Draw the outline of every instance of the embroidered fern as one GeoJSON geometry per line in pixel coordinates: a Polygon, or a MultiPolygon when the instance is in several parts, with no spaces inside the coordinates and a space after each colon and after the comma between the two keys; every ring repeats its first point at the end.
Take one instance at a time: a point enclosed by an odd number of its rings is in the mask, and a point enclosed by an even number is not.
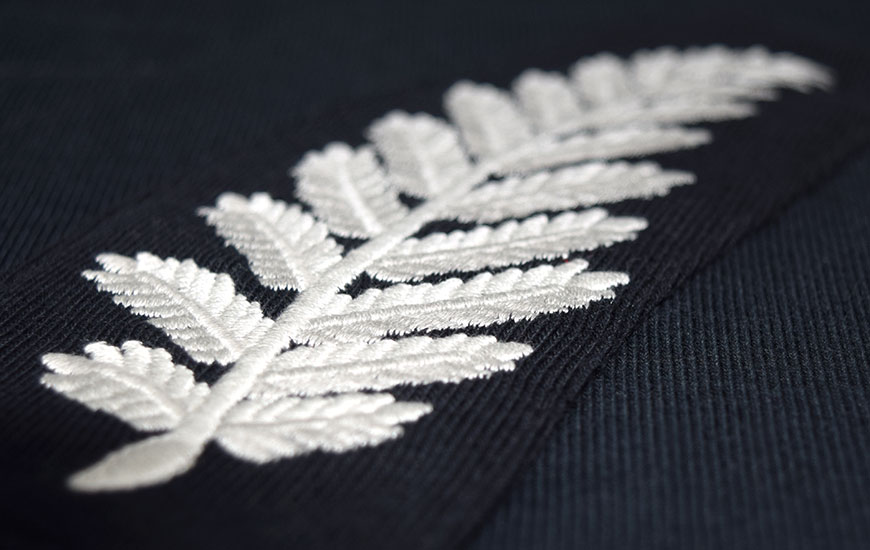
{"type": "Polygon", "coordinates": [[[329,235],[326,225],[315,220],[313,216],[302,212],[298,205],[290,206],[263,193],[255,193],[250,199],[231,193],[225,193],[219,199],[215,208],[203,208],[199,211],[227,242],[242,252],[248,259],[251,268],[263,285],[277,290],[290,289],[304,290],[322,273],[341,260],[341,249],[329,235]]]}
{"type": "Polygon", "coordinates": [[[612,288],[629,282],[626,274],[615,272],[585,272],[587,261],[575,260],[556,267],[544,265],[525,271],[512,269],[496,274],[485,272],[466,282],[459,279],[449,279],[438,284],[394,285],[384,290],[371,289],[354,299],[339,293],[320,315],[313,317],[308,324],[294,339],[314,344],[330,341],[373,341],[386,335],[399,335],[424,330],[485,326],[512,320],[532,319],[538,315],[582,307],[593,301],[614,296],[612,288]]]}
{"type": "Polygon", "coordinates": [[[614,296],[614,288],[629,281],[625,272],[591,271],[582,259],[523,269],[517,266],[533,260],[545,261],[633,239],[647,226],[642,218],[611,216],[602,208],[576,209],[631,199],[651,199],[695,180],[691,173],[664,169],[651,162],[606,161],[703,145],[711,140],[710,132],[683,124],[750,116],[756,101],[774,99],[777,87],[806,91],[831,85],[826,70],[794,55],[715,47],[681,52],[669,49],[638,53],[627,61],[606,54],[579,61],[566,76],[534,70],[519,76],[512,91],[461,81],[444,95],[449,122],[426,114],[390,113],[368,129],[370,144],[355,149],[340,143],[306,154],[293,171],[298,197],[312,209],[313,215],[260,192],[248,198],[229,193],[199,212],[224,240],[246,257],[251,270],[266,288],[299,291],[290,305],[274,320],[264,316],[258,304],[239,293],[228,274],[216,274],[190,260],[163,259],[144,252],[133,258],[107,253],[96,257],[102,269],[83,272],[100,289],[163,331],[195,361],[229,366],[212,386],[195,382],[190,368],[173,363],[167,351],[125,341],[119,349],[103,342],[85,346],[86,356],[46,353],[44,385],[95,410],[113,414],[141,431],[165,431],[115,451],[69,480],[78,490],[128,489],[165,481],[191,468],[210,440],[241,459],[259,463],[314,451],[341,452],[399,437],[403,426],[432,410],[429,404],[396,402],[390,393],[366,393],[408,384],[454,383],[510,370],[533,349],[521,342],[501,342],[491,336],[467,336],[462,330],[575,309],[614,296]],[[471,230],[417,235],[429,222],[450,219],[483,224],[471,230]],[[341,290],[366,272],[388,284],[350,296],[341,290]],[[329,234],[357,239],[359,244],[344,251],[329,234]],[[466,275],[426,284],[419,280],[451,273],[466,275]],[[415,196],[418,205],[411,209],[399,194],[415,196]],[[425,334],[434,330],[455,332],[447,337],[425,334]]]}
{"type": "Polygon", "coordinates": [[[514,177],[498,182],[487,183],[468,193],[461,202],[453,207],[449,213],[446,209],[443,216],[472,222],[492,222],[513,217],[522,217],[542,211],[554,211],[617,202],[629,199],[646,199],[666,195],[672,187],[694,183],[694,175],[685,172],[665,170],[650,162],[631,164],[623,162],[611,163],[594,162],[540,173],[525,177],[514,177]]]}
{"type": "Polygon", "coordinates": [[[461,147],[459,137],[455,129],[445,122],[426,114],[414,115],[396,111],[373,123],[369,131],[369,136],[386,162],[391,183],[398,189],[411,195],[424,198],[434,197],[471,169],[471,164],[461,147]]]}
{"type": "Polygon", "coordinates": [[[351,237],[371,237],[383,232],[387,227],[407,214],[407,209],[399,202],[397,193],[388,186],[387,178],[374,156],[373,150],[368,146],[355,151],[343,144],[331,144],[321,153],[315,152],[308,153],[295,169],[300,197],[313,207],[316,214],[324,219],[333,233],[351,237]]]}
{"type": "Polygon", "coordinates": [[[534,216],[523,221],[510,220],[496,227],[481,226],[469,231],[455,231],[449,234],[435,233],[421,239],[409,238],[373,264],[367,271],[381,279],[391,281],[415,281],[432,274],[460,271],[466,272],[518,264],[537,259],[551,259],[568,255],[572,251],[585,251],[632,239],[647,226],[645,220],[638,218],[609,216],[605,209],[593,208],[580,213],[566,212],[550,219],[545,215],[534,216]]]}
{"type": "Polygon", "coordinates": [[[413,421],[432,410],[428,404],[411,402],[398,402],[389,394],[344,393],[333,397],[285,398],[272,402],[242,401],[228,413],[215,435],[219,444],[227,450],[242,459],[260,463],[296,455],[319,449],[336,452],[379,443],[401,435],[400,423],[413,421]]]}
{"type": "Polygon", "coordinates": [[[130,307],[134,313],[147,317],[150,323],[163,330],[196,361],[226,364],[235,360],[273,325],[273,320],[264,317],[258,303],[249,301],[237,292],[231,278],[225,274],[216,274],[197,266],[193,260],[179,261],[173,258],[164,260],[145,252],[137,254],[135,259],[115,254],[100,254],[96,260],[104,267],[102,271],[89,270],[82,273],[86,278],[95,281],[99,289],[113,293],[115,302],[130,307]]]}
{"type": "Polygon", "coordinates": [[[100,342],[85,346],[86,357],[63,354],[45,354],[42,361],[52,372],[42,377],[42,384],[77,400],[94,410],[99,410],[115,415],[138,430],[151,431],[173,429],[184,415],[196,408],[209,393],[208,385],[194,382],[193,373],[185,367],[173,364],[170,354],[162,349],[151,349],[136,341],[127,341],[119,348],[100,342]]]}
{"type": "Polygon", "coordinates": [[[371,343],[365,342],[340,343],[328,342],[315,347],[301,346],[283,353],[274,359],[251,393],[255,396],[280,397],[291,392],[295,395],[320,395],[329,393],[365,390],[381,390],[404,384],[425,384],[435,382],[457,382],[465,379],[486,377],[495,372],[513,369],[515,360],[531,353],[532,347],[514,342],[499,342],[492,336],[469,337],[463,333],[443,338],[434,338],[423,336],[411,337],[398,340],[382,339],[371,343]]]}

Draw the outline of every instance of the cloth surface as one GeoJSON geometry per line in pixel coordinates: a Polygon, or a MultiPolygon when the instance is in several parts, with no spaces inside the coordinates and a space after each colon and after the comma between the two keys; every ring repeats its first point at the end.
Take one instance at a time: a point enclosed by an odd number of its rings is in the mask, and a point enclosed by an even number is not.
{"type": "MultiPolygon", "coordinates": [[[[870,142],[868,55],[858,15],[829,5],[784,11],[773,2],[707,10],[690,3],[644,6],[633,3],[539,9],[536,5],[475,3],[473,7],[291,8],[194,8],[184,13],[163,13],[161,5],[147,8],[10,3],[2,7],[6,41],[3,142],[2,253],[7,270],[0,302],[0,471],[4,472],[0,540],[14,547],[69,547],[181,548],[190,546],[280,548],[453,548],[481,526],[524,464],[536,454],[569,405],[586,400],[585,382],[652,309],[684,282],[811,189],[825,183],[870,142]],[[132,254],[145,249],[163,257],[194,258],[199,265],[230,274],[238,289],[274,316],[292,298],[260,286],[239,254],[223,244],[195,213],[222,192],[266,192],[290,201],[294,191],[286,173],[305,152],[335,140],[360,145],[366,125],[393,108],[441,114],[441,94],[462,77],[504,86],[529,66],[563,70],[579,57],[609,50],[624,56],[642,47],[717,43],[743,47],[762,42],[773,51],[790,50],[834,68],[838,85],[831,93],[785,93],[779,102],[762,105],[758,117],[714,125],[712,146],[655,157],[662,165],[696,173],[699,183],[652,202],[628,201],[610,209],[616,214],[646,217],[651,225],[634,244],[585,254],[594,269],[626,269],[633,281],[614,301],[566,314],[480,331],[533,344],[538,351],[514,373],[487,381],[402,389],[399,398],[432,402],[436,410],[394,443],[343,455],[315,454],[263,466],[241,463],[210,445],[194,470],[165,485],[138,491],[92,495],[70,493],[63,484],[69,474],[142,435],[107,415],[97,415],[39,385],[42,353],[80,353],[85,342],[135,339],[168,349],[178,361],[186,355],[158,330],[118,306],[79,275],[101,251],[132,254]]],[[[224,373],[220,367],[191,364],[199,381],[214,382],[224,373]]],[[[364,277],[348,290],[353,294],[378,283],[364,277]]],[[[452,230],[454,224],[435,225],[430,230],[452,230]]]]}
{"type": "Polygon", "coordinates": [[[545,451],[525,470],[469,549],[663,548],[803,548],[865,548],[870,536],[870,507],[866,498],[870,481],[865,459],[870,441],[870,333],[870,290],[866,273],[870,264],[870,156],[864,156],[821,190],[801,200],[768,227],[751,236],[657,307],[590,381],[579,401],[548,441],[545,451]]]}

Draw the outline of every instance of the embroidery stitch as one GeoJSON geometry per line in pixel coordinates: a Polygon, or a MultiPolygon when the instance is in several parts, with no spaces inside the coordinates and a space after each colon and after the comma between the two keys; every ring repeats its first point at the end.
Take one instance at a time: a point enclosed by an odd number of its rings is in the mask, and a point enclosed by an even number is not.
{"type": "Polygon", "coordinates": [[[95,410],[101,410],[115,415],[139,430],[148,431],[173,429],[186,413],[196,408],[209,392],[208,384],[194,382],[193,373],[185,367],[173,364],[170,354],[162,349],[151,349],[136,341],[123,342],[120,349],[101,342],[90,344],[85,347],[86,357],[63,354],[48,354],[43,357],[44,364],[53,372],[43,376],[41,380],[43,384],[76,400],[95,410]]]}
{"type": "Polygon", "coordinates": [[[626,62],[607,54],[579,61],[569,77],[532,70],[520,76],[511,94],[488,85],[460,82],[445,94],[445,104],[455,126],[428,115],[395,112],[374,123],[368,133],[374,145],[353,149],[342,143],[306,155],[293,171],[300,198],[311,206],[317,218],[261,193],[248,199],[226,192],[214,207],[198,211],[226,242],[240,251],[265,287],[300,290],[294,301],[274,321],[263,316],[258,304],[237,293],[228,275],[213,273],[189,260],[162,259],[144,252],[132,258],[106,253],[97,257],[104,270],[83,273],[116,300],[161,329],[196,361],[232,364],[212,387],[194,383],[190,369],[172,363],[167,351],[128,341],[119,349],[103,343],[86,346],[87,357],[47,353],[43,384],[92,408],[114,414],[138,429],[167,431],[116,450],[69,480],[79,490],[128,489],[165,481],[191,468],[207,443],[213,440],[235,456],[257,463],[317,450],[344,451],[398,437],[403,425],[431,411],[427,403],[399,403],[388,393],[357,393],[405,384],[451,383],[513,369],[515,361],[533,351],[525,344],[460,333],[444,337],[406,335],[420,331],[483,326],[576,308],[613,296],[613,288],[629,281],[623,272],[588,272],[585,260],[491,273],[487,271],[535,259],[549,259],[634,238],[647,224],[642,218],[610,217],[602,208],[515,220],[546,210],[558,211],[634,198],[652,198],[695,179],[690,173],[666,170],[652,163],[607,163],[600,160],[698,146],[711,140],[707,131],[677,125],[752,115],[752,101],[772,98],[777,86],[807,91],[831,84],[826,70],[804,59],[755,48],[741,52],[715,47],[681,53],[668,49],[638,53],[626,62]],[[341,291],[364,272],[397,283],[453,271],[482,272],[466,281],[451,278],[436,284],[396,284],[352,297],[341,291]],[[413,238],[427,222],[447,218],[502,225],[413,238]],[[343,254],[329,233],[364,240],[343,254]],[[399,200],[399,190],[426,200],[411,210],[399,200]]]}
{"type": "Polygon", "coordinates": [[[531,319],[545,313],[551,313],[584,306],[593,301],[614,296],[611,288],[628,283],[628,275],[616,272],[584,272],[588,264],[583,260],[576,260],[554,267],[546,264],[526,271],[514,268],[495,275],[485,271],[467,282],[453,278],[437,284],[395,285],[383,290],[371,288],[355,299],[340,293],[322,313],[310,319],[306,327],[294,336],[295,341],[315,345],[328,341],[374,341],[382,336],[407,334],[414,331],[491,325],[511,320],[531,319]]]}
{"type": "Polygon", "coordinates": [[[553,211],[622,201],[628,199],[646,199],[666,195],[672,187],[694,183],[694,176],[686,172],[663,170],[653,162],[630,164],[624,162],[610,163],[595,162],[544,172],[527,177],[512,177],[499,182],[487,183],[471,191],[448,212],[444,212],[442,216],[472,222],[494,222],[513,217],[524,217],[544,210],[553,211]]]}
{"type": "Polygon", "coordinates": [[[289,206],[281,201],[274,200],[266,193],[255,193],[250,199],[231,193],[223,193],[217,202],[217,208],[201,208],[199,212],[229,244],[241,251],[248,259],[252,270],[263,285],[278,290],[292,289],[303,290],[309,286],[314,279],[340,260],[342,250],[328,234],[327,226],[312,216],[302,212],[298,205],[289,206]]]}
{"type": "Polygon", "coordinates": [[[402,384],[423,384],[435,382],[458,382],[465,379],[486,377],[497,371],[512,370],[515,360],[531,353],[532,348],[524,344],[497,341],[494,337],[457,334],[445,338],[411,337],[398,340],[381,339],[371,343],[363,342],[340,343],[328,342],[316,347],[301,346],[283,353],[274,359],[251,393],[254,396],[277,397],[287,395],[288,391],[295,395],[320,395],[336,392],[385,389],[402,384]]]}
{"type": "Polygon", "coordinates": [[[134,313],[147,317],[152,325],[164,330],[171,339],[197,361],[227,364],[235,360],[273,325],[273,321],[264,317],[257,302],[250,302],[237,292],[229,275],[213,273],[197,266],[193,260],[179,261],[173,258],[163,260],[147,252],[141,252],[134,259],[115,254],[101,254],[96,258],[105,270],[83,272],[83,277],[97,282],[98,289],[114,293],[114,302],[130,307],[134,313]]]}
{"type": "Polygon", "coordinates": [[[455,129],[445,122],[425,114],[411,115],[403,112],[393,111],[371,125],[368,135],[386,161],[391,183],[403,192],[422,198],[432,198],[472,168],[461,147],[459,137],[455,129]]]}
{"type": "Polygon", "coordinates": [[[580,213],[566,212],[551,219],[544,215],[535,216],[522,222],[510,220],[494,228],[482,226],[468,232],[435,233],[420,239],[408,238],[367,270],[380,279],[391,281],[415,281],[432,274],[459,271],[474,271],[523,263],[535,259],[551,259],[565,256],[571,251],[584,251],[635,238],[638,232],[646,227],[645,219],[609,216],[605,209],[595,208],[580,213]]]}
{"type": "Polygon", "coordinates": [[[326,147],[323,152],[309,152],[296,167],[294,174],[298,181],[298,190],[300,197],[314,208],[315,213],[326,221],[331,231],[342,236],[365,238],[378,235],[391,225],[406,216],[408,209],[399,202],[398,193],[388,186],[387,178],[370,147],[362,147],[355,151],[345,144],[335,143],[326,147]]]}
{"type": "Polygon", "coordinates": [[[240,458],[259,463],[304,453],[317,449],[339,452],[362,446],[375,444],[400,436],[400,423],[413,421],[432,410],[430,405],[421,403],[398,402],[389,394],[344,393],[333,397],[285,398],[273,402],[243,401],[229,412],[215,435],[217,441],[225,449],[240,458]]]}

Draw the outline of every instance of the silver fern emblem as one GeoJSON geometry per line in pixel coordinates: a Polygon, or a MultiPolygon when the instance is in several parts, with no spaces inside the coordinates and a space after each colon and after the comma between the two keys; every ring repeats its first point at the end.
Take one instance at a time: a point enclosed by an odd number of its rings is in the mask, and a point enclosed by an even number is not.
{"type": "Polygon", "coordinates": [[[86,491],[128,489],[165,481],[190,469],[210,440],[241,459],[260,463],[318,450],[341,452],[399,437],[402,427],[432,410],[427,403],[399,402],[385,390],[404,384],[452,383],[514,369],[516,361],[534,351],[522,342],[501,342],[490,336],[468,336],[460,331],[577,308],[614,296],[614,289],[630,280],[626,273],[593,271],[580,259],[523,270],[512,266],[535,260],[549,260],[633,239],[647,226],[642,218],[612,216],[602,208],[574,210],[633,198],[650,199],[695,181],[691,173],[666,170],[651,162],[605,161],[698,146],[712,139],[706,130],[683,125],[753,115],[755,101],[774,99],[776,87],[808,91],[830,85],[828,71],[806,59],[756,48],[743,51],[714,47],[679,52],[669,48],[641,52],[626,60],[604,54],[577,62],[567,76],[533,70],[520,75],[511,92],[464,81],[453,86],[444,97],[450,122],[425,114],[390,113],[369,127],[370,144],[356,149],[340,143],[306,155],[293,170],[299,196],[312,213],[259,192],[248,198],[227,192],[200,213],[226,243],[241,252],[264,287],[298,291],[298,296],[276,319],[266,318],[259,305],[238,292],[230,278],[193,263],[141,252],[133,258],[108,253],[97,256],[101,269],[82,273],[102,290],[164,332],[195,361],[229,366],[212,387],[196,382],[189,367],[174,363],[168,352],[135,341],[88,344],[84,355],[45,354],[44,385],[84,405],[113,415],[141,431],[161,433],[124,447],[70,478],[71,487],[86,491]],[[428,222],[449,218],[481,224],[472,230],[414,236],[428,222]],[[391,285],[352,297],[342,290],[365,272],[391,285]],[[469,275],[432,284],[419,282],[428,276],[456,272],[469,275]],[[357,238],[363,244],[345,251],[330,235],[357,238]],[[456,331],[445,338],[425,335],[436,328],[456,331]],[[400,193],[419,199],[419,206],[408,208],[400,193]]]}

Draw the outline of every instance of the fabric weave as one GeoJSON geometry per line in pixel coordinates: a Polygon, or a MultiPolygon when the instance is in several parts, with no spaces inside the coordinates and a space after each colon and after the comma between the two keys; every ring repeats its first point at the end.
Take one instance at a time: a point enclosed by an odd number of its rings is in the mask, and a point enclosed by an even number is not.
{"type": "MultiPolygon", "coordinates": [[[[8,53],[0,67],[2,106],[0,216],[4,273],[0,293],[0,545],[15,547],[166,548],[455,548],[484,518],[571,404],[587,398],[581,390],[590,376],[656,306],[678,287],[813,187],[823,185],[870,142],[870,61],[857,11],[838,13],[829,3],[805,13],[772,2],[705,11],[689,3],[609,3],[607,11],[575,3],[573,8],[545,10],[501,2],[388,6],[382,9],[322,7],[320,2],[294,14],[285,2],[271,10],[200,8],[164,16],[161,6],[90,6],[80,11],[33,2],[4,4],[0,23],[8,53]],[[774,51],[792,51],[836,70],[835,92],[804,95],[788,91],[751,119],[721,123],[712,128],[714,146],[654,157],[663,167],[695,173],[698,181],[654,202],[626,201],[608,208],[615,216],[644,217],[650,224],[633,243],[582,254],[592,269],[630,271],[633,283],[613,301],[584,310],[502,325],[485,333],[536,349],[514,371],[490,380],[401,388],[395,398],[432,403],[434,409],[401,439],[344,455],[318,454],[257,466],[236,461],[209,444],[192,473],[148,490],[92,495],[73,494],[64,486],[68,475],[142,435],[110,416],[93,412],[39,385],[47,371],[38,358],[47,352],[80,353],[86,342],[101,341],[116,347],[131,339],[168,350],[173,363],[189,364],[196,382],[213,382],[224,374],[223,366],[195,363],[161,331],[125,311],[79,275],[104,251],[130,256],[145,249],[160,257],[190,258],[207,269],[228,274],[236,288],[274,318],[293,298],[261,284],[241,254],[226,245],[196,212],[226,191],[249,195],[257,190],[291,203],[296,192],[286,172],[307,152],[335,141],[361,145],[367,124],[394,108],[442,116],[441,96],[450,84],[465,77],[505,87],[527,66],[563,71],[577,58],[609,49],[623,56],[640,48],[670,44],[680,47],[717,42],[740,48],[761,42],[774,51]]],[[[678,537],[680,514],[697,519],[695,502],[679,500],[659,518],[665,547],[678,537]]],[[[779,469],[758,476],[758,484],[770,484],[777,499],[734,508],[772,513],[790,493],[775,491],[779,469]]],[[[849,510],[866,509],[856,487],[830,524],[843,523],[842,541],[851,542],[849,510]]],[[[786,464],[784,454],[805,452],[796,434],[770,450],[774,464],[786,464]]],[[[747,407],[770,402],[782,387],[771,378],[755,402],[747,388],[747,407]]],[[[384,283],[363,275],[345,290],[355,297],[384,283]]],[[[649,480],[658,491],[681,486],[683,470],[670,470],[674,477],[649,480]]],[[[723,409],[712,426],[726,435],[733,411],[723,409]]],[[[469,229],[453,222],[430,224],[423,232],[469,229]]],[[[846,355],[858,345],[846,338],[828,356],[846,355]]],[[[605,406],[618,396],[591,394],[588,406],[605,406]]],[[[655,343],[668,350],[676,335],[656,333],[655,343]]],[[[615,472],[610,464],[594,474],[604,483],[615,472]]],[[[800,518],[828,512],[807,504],[800,518]]],[[[833,504],[842,493],[820,484],[833,504]]],[[[845,287],[866,279],[858,267],[845,287]]],[[[598,495],[605,510],[612,496],[598,495]]],[[[854,439],[837,439],[847,450],[854,439]]]]}
{"type": "Polygon", "coordinates": [[[529,466],[468,549],[481,550],[634,549],[730,548],[865,549],[870,538],[870,509],[866,497],[870,484],[866,461],[870,446],[870,291],[866,274],[870,261],[870,193],[870,156],[865,156],[817,193],[806,197],[764,230],[752,236],[661,304],[589,382],[579,401],[550,438],[542,455],[529,466]]]}

